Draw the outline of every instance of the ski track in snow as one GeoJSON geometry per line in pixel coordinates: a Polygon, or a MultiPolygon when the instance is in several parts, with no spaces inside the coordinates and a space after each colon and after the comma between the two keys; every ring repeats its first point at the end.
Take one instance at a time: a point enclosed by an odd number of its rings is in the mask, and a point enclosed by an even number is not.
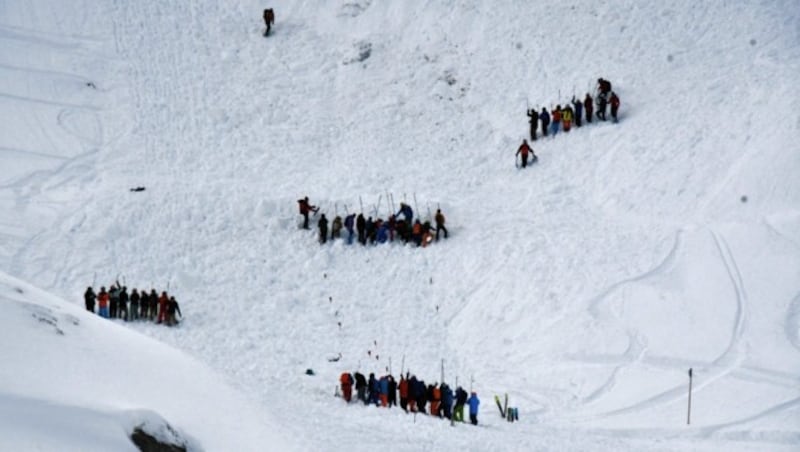
{"type": "MultiPolygon", "coordinates": [[[[14,26],[11,17],[0,24],[0,73],[16,83],[0,91],[1,111],[26,111],[15,123],[33,140],[11,132],[0,144],[0,158],[13,160],[19,169],[0,184],[3,205],[20,214],[1,223],[3,258],[10,272],[73,299],[96,275],[100,286],[122,276],[128,285],[176,291],[187,317],[177,329],[139,324],[130,327],[185,350],[217,369],[269,411],[282,413],[283,428],[319,449],[341,442],[364,450],[391,443],[399,450],[420,450],[419,436],[434,450],[530,444],[530,437],[545,438],[531,447],[611,450],[793,447],[800,439],[800,431],[782,418],[798,419],[797,373],[753,364],[752,339],[770,332],[753,329],[751,310],[765,295],[755,288],[745,258],[776,266],[751,247],[734,256],[725,227],[732,222],[757,230],[751,215],[760,218],[797,208],[792,159],[753,169],[793,141],[792,129],[778,128],[764,116],[798,116],[783,103],[792,88],[765,89],[766,79],[786,80],[800,68],[797,42],[789,40],[796,13],[781,21],[780,5],[752,11],[742,5],[647,5],[637,2],[560,4],[529,12],[540,19],[531,37],[523,4],[507,9],[477,2],[388,4],[367,1],[281,5],[273,35],[264,39],[259,5],[115,0],[97,9],[76,7],[66,19],[92,31],[35,26],[39,2],[14,26]],[[481,393],[484,428],[443,434],[442,423],[339,403],[332,395],[340,371],[409,370],[429,382],[439,381],[440,359],[445,358],[447,381],[474,386],[481,393]],[[664,284],[679,285],[696,262],[722,270],[728,279],[707,302],[732,319],[723,347],[713,360],[676,346],[668,351],[654,347],[655,335],[670,326],[639,320],[626,309],[641,289],[664,293],[664,284]],[[424,217],[441,205],[452,237],[423,250],[393,244],[381,247],[317,246],[314,232],[299,231],[295,200],[307,193],[328,215],[361,209],[388,214],[387,195],[407,201],[424,217]],[[517,109],[561,103],[597,76],[608,76],[623,99],[621,124],[597,123],[532,144],[541,160],[528,169],[515,171],[509,158],[528,128],[517,109]],[[697,370],[696,394],[722,402],[742,384],[752,384],[771,396],[734,409],[725,422],[706,418],[690,430],[663,417],[686,398],[684,382],[674,376],[690,367],[697,370]],[[694,103],[698,92],[720,122],[746,123],[746,128],[700,127],[664,116],[694,103]],[[606,27],[598,38],[578,43],[566,38],[541,53],[541,39],[557,34],[566,14],[579,27],[606,27]],[[521,408],[522,422],[508,425],[496,418],[492,396],[506,391],[521,408]],[[694,251],[692,239],[708,234],[714,251],[694,251]],[[737,199],[744,192],[754,194],[747,207],[737,199]],[[587,69],[578,74],[563,55],[587,69]],[[148,190],[132,195],[127,188],[142,185],[148,190]],[[20,58],[22,48],[41,58],[20,58]]],[[[800,351],[800,294],[795,280],[780,287],[791,301],[780,317],[781,339],[800,351]]],[[[796,240],[766,220],[772,233],[798,248],[796,240]]],[[[691,289],[669,286],[679,296],[691,289]]]]}

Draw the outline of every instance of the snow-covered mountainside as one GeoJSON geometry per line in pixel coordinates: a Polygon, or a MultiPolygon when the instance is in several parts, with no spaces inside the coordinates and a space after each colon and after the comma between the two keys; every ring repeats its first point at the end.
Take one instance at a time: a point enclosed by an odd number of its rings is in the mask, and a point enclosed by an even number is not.
{"type": "MultiPolygon", "coordinates": [[[[118,325],[174,346],[221,373],[287,435],[312,450],[459,450],[793,450],[800,441],[800,119],[795,79],[800,72],[800,12],[795,1],[749,2],[535,1],[397,1],[215,2],[10,0],[0,3],[0,212],[0,263],[4,271],[81,306],[83,289],[124,277],[128,287],[171,289],[186,317],[177,329],[146,323],[118,325]],[[443,359],[446,381],[472,387],[482,399],[479,428],[455,427],[426,417],[347,405],[332,395],[341,371],[412,373],[430,382],[439,381],[443,359]],[[425,219],[441,207],[451,237],[424,249],[394,243],[367,247],[316,243],[316,231],[301,231],[296,200],[306,195],[331,219],[348,211],[386,218],[404,199],[425,219]],[[620,123],[596,122],[532,144],[540,161],[524,171],[514,167],[514,152],[528,133],[526,108],[552,107],[593,91],[598,77],[608,78],[621,99],[620,123]],[[520,412],[520,423],[508,424],[498,416],[492,395],[506,393],[520,412]],[[272,36],[263,37],[262,10],[269,5],[277,14],[272,36]],[[693,374],[692,425],[686,425],[689,368],[693,374]]],[[[213,443],[156,406],[148,407],[210,450],[232,450],[213,443]]],[[[17,349],[14,329],[2,339],[17,349]]],[[[254,441],[238,450],[266,450],[254,441]]],[[[108,403],[124,410],[139,402],[108,403]]]]}

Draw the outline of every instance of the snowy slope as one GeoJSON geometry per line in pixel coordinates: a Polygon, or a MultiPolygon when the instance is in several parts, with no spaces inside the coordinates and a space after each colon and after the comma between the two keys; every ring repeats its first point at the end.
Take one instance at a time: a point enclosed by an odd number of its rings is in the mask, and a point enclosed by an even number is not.
{"type": "Polygon", "coordinates": [[[162,431],[162,436],[178,438],[193,450],[247,450],[258,444],[288,451],[292,447],[269,419],[241,394],[232,389],[210,369],[179,351],[93,315],[9,276],[0,275],[0,295],[4,314],[0,320],[0,336],[6,345],[0,354],[0,450],[69,450],[80,451],[137,450],[128,438],[136,426],[148,425],[150,432],[162,431]]]}
{"type": "Polygon", "coordinates": [[[95,274],[105,285],[122,274],[130,286],[172,287],[188,317],[179,330],[139,324],[128,326],[186,351],[226,375],[229,382],[252,395],[292,435],[307,438],[313,449],[393,445],[393,449],[512,448],[623,450],[663,449],[792,450],[800,441],[800,170],[798,97],[793,80],[800,71],[800,13],[795,2],[570,2],[288,2],[273,5],[278,18],[273,37],[262,38],[259,2],[112,2],[66,5],[41,0],[0,5],[0,67],[7,82],[0,99],[0,155],[6,168],[0,194],[3,269],[76,302],[95,274]],[[446,429],[441,422],[345,405],[331,396],[341,371],[383,372],[390,360],[395,375],[402,366],[431,382],[439,379],[442,358],[448,381],[473,386],[483,398],[482,429],[446,429]],[[296,200],[306,194],[329,215],[362,209],[388,215],[387,196],[408,201],[424,216],[439,205],[447,217],[452,239],[423,250],[396,245],[368,248],[316,244],[314,233],[299,231],[296,200]],[[609,78],[622,99],[621,124],[594,124],[534,145],[540,163],[524,171],[514,170],[513,154],[527,131],[525,108],[562,103],[590,89],[598,76],[609,78]],[[492,394],[507,392],[520,410],[520,424],[503,424],[491,406],[492,394]],[[695,372],[692,426],[685,426],[688,368],[695,372]]]}

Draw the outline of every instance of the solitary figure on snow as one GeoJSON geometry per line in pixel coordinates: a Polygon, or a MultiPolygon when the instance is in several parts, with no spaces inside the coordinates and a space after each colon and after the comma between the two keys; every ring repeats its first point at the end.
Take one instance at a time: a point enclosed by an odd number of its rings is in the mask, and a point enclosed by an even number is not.
{"type": "Polygon", "coordinates": [[[273,9],[269,8],[264,10],[263,15],[266,27],[264,34],[265,37],[269,35],[271,28],[271,26],[274,22],[275,18],[273,9]]]}
{"type": "Polygon", "coordinates": [[[532,149],[528,146],[527,140],[523,140],[522,145],[518,149],[516,155],[521,155],[522,164],[521,168],[526,168],[528,160],[529,153],[533,155],[532,162],[536,162],[537,158],[532,149]]]}

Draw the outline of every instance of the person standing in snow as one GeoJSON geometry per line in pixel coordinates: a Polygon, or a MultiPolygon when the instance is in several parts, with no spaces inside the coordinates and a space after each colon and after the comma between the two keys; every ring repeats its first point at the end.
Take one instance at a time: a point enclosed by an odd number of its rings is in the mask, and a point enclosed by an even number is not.
{"type": "Polygon", "coordinates": [[[327,242],[328,222],[327,217],[326,219],[325,214],[321,214],[319,221],[318,219],[319,236],[319,240],[321,244],[325,244],[327,242]]]}
{"type": "Polygon", "coordinates": [[[442,382],[441,386],[442,410],[445,418],[449,420],[452,418],[452,408],[454,395],[450,387],[446,384],[442,382]]]}
{"type": "Polygon", "coordinates": [[[463,410],[467,400],[467,393],[463,388],[459,386],[456,390],[455,398],[454,421],[464,422],[463,410]]]}
{"type": "Polygon", "coordinates": [[[302,199],[298,201],[300,214],[303,216],[303,229],[309,229],[309,212],[314,212],[315,214],[318,210],[318,207],[314,206],[309,203],[309,199],[307,196],[302,199]]]}
{"type": "Polygon", "coordinates": [[[364,375],[359,372],[354,373],[355,381],[355,385],[357,393],[357,398],[365,404],[367,404],[366,392],[367,384],[366,380],[364,375]]]}
{"type": "Polygon", "coordinates": [[[469,407],[470,420],[473,425],[478,425],[478,418],[477,420],[479,406],[480,402],[479,398],[477,396],[476,392],[473,391],[468,401],[469,407]]]}
{"type": "Polygon", "coordinates": [[[268,36],[271,30],[271,27],[275,20],[274,12],[272,8],[268,8],[270,9],[265,9],[263,13],[263,17],[266,27],[264,34],[264,36],[268,36]]]}
{"type": "Polygon", "coordinates": [[[352,244],[354,235],[355,218],[355,214],[350,214],[345,217],[344,222],[344,226],[348,233],[347,243],[350,245],[352,244]]]}
{"type": "Polygon", "coordinates": [[[616,93],[612,91],[610,95],[610,101],[609,99],[610,105],[611,115],[614,123],[618,123],[618,116],[617,118],[618,110],[620,105],[620,101],[616,93]]]}
{"type": "Polygon", "coordinates": [[[94,313],[95,305],[95,301],[97,297],[93,290],[91,286],[89,286],[84,294],[85,306],[86,310],[94,313]]]}
{"type": "Polygon", "coordinates": [[[586,114],[586,120],[588,124],[592,122],[594,108],[593,99],[589,93],[587,93],[583,103],[586,114]]]}
{"type": "Polygon", "coordinates": [[[118,281],[115,286],[113,283],[110,287],[109,295],[110,299],[109,308],[110,306],[110,318],[117,318],[117,313],[119,302],[120,287],[118,281]]]}
{"type": "Polygon", "coordinates": [[[137,320],[139,316],[140,307],[139,305],[141,297],[136,288],[133,288],[130,297],[130,320],[137,320]]]}
{"type": "Polygon", "coordinates": [[[369,404],[375,404],[377,407],[379,400],[379,387],[378,380],[375,379],[374,373],[370,373],[367,385],[369,393],[369,404]]]}
{"type": "Polygon", "coordinates": [[[331,234],[331,240],[334,240],[336,238],[340,238],[341,236],[341,230],[343,226],[342,219],[341,217],[337,215],[334,219],[332,223],[331,234]]]}
{"type": "Polygon", "coordinates": [[[551,112],[551,125],[550,127],[552,136],[555,137],[559,131],[561,119],[561,106],[557,105],[551,112]]]}
{"type": "Polygon", "coordinates": [[[527,140],[523,140],[523,143],[519,147],[516,153],[517,156],[521,155],[521,168],[526,168],[528,161],[529,153],[533,153],[532,149],[528,146],[527,140]]]}
{"type": "Polygon", "coordinates": [[[366,221],[362,213],[359,213],[356,219],[356,227],[358,235],[358,240],[362,245],[366,245],[366,221]]]}
{"type": "Polygon", "coordinates": [[[123,286],[119,294],[119,301],[118,312],[119,318],[124,319],[122,320],[128,321],[128,307],[129,295],[127,292],[127,287],[123,286]]]}
{"type": "Polygon", "coordinates": [[[548,129],[551,121],[551,118],[545,107],[543,107],[541,112],[539,118],[542,124],[542,133],[543,137],[547,137],[548,133],[548,129]]]}
{"type": "Polygon", "coordinates": [[[389,386],[388,377],[385,375],[379,378],[378,385],[378,390],[379,394],[380,406],[384,407],[388,407],[389,390],[389,386]]]}
{"type": "Polygon", "coordinates": [[[149,302],[150,320],[156,320],[158,315],[159,297],[155,289],[151,289],[149,298],[149,302]]]}
{"type": "Polygon", "coordinates": [[[109,309],[110,297],[106,290],[104,286],[102,286],[99,293],[97,298],[98,302],[98,315],[104,318],[109,318],[109,309]]]}
{"type": "Polygon", "coordinates": [[[400,400],[400,408],[407,412],[408,400],[408,394],[409,382],[407,378],[401,374],[401,379],[398,385],[398,389],[400,400]]]}
{"type": "Polygon", "coordinates": [[[349,372],[343,372],[340,377],[340,382],[342,393],[344,399],[348,404],[351,400],[352,392],[353,378],[349,372]]]}
{"type": "Polygon", "coordinates": [[[388,402],[390,409],[393,405],[397,407],[397,383],[393,376],[389,374],[388,379],[388,402]]]}
{"type": "Polygon", "coordinates": [[[432,416],[441,417],[441,391],[440,387],[436,384],[435,384],[430,387],[430,413],[432,416]]]}
{"type": "Polygon", "coordinates": [[[438,241],[439,237],[440,230],[444,232],[444,238],[447,239],[448,237],[448,232],[445,226],[445,217],[442,213],[440,209],[437,209],[435,216],[436,229],[435,240],[438,241]]]}
{"type": "Polygon", "coordinates": [[[170,296],[168,303],[168,310],[167,325],[170,326],[176,325],[178,322],[176,314],[182,316],[179,305],[174,296],[170,296]]]}
{"type": "Polygon", "coordinates": [[[565,103],[566,107],[562,109],[562,128],[565,133],[570,132],[573,118],[573,111],[570,105],[565,103]]]}
{"type": "Polygon", "coordinates": [[[583,103],[579,100],[576,99],[574,94],[571,101],[574,108],[574,119],[576,127],[581,127],[582,123],[583,103]]]}
{"type": "Polygon", "coordinates": [[[158,297],[158,316],[157,323],[159,324],[164,323],[167,319],[167,311],[169,302],[169,298],[166,291],[162,291],[161,297],[158,297]]]}
{"type": "Polygon", "coordinates": [[[536,133],[538,126],[539,117],[537,111],[534,109],[529,109],[527,112],[527,116],[529,117],[530,131],[530,136],[532,141],[535,141],[537,138],[536,133]]]}

